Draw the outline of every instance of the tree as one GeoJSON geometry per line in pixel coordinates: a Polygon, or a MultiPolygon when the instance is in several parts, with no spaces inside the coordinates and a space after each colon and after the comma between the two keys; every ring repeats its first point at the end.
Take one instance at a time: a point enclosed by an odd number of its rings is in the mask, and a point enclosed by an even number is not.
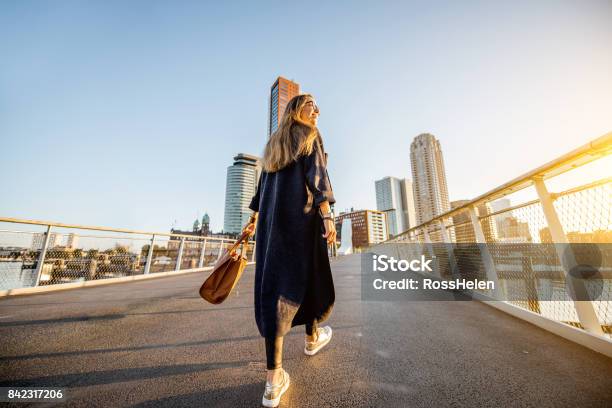
{"type": "Polygon", "coordinates": [[[121,244],[117,243],[115,245],[115,250],[117,254],[125,254],[129,253],[129,250],[127,246],[119,245],[121,244]]]}

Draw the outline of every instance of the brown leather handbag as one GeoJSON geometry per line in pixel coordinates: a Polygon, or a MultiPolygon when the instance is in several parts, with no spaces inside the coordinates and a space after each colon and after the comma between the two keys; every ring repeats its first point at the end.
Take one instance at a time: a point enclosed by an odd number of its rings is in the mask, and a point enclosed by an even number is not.
{"type": "Polygon", "coordinates": [[[212,304],[220,304],[227,298],[240,278],[247,263],[245,255],[244,246],[249,237],[249,232],[243,232],[236,242],[230,248],[225,250],[214,266],[213,271],[202,285],[199,291],[201,297],[212,304]],[[237,249],[240,245],[240,253],[238,254],[237,249]]]}

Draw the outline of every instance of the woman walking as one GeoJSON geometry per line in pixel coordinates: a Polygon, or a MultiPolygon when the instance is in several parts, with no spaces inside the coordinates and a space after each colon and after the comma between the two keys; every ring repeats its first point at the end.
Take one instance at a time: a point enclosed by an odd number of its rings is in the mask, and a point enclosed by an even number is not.
{"type": "Polygon", "coordinates": [[[249,206],[254,212],[246,229],[252,233],[256,230],[255,318],[260,333],[265,339],[267,367],[267,378],[262,404],[267,407],[277,407],[290,382],[289,374],[282,368],[283,337],[293,326],[306,325],[305,354],[311,356],[320,351],[331,339],[333,330],[328,326],[318,328],[317,324],[329,318],[335,299],[334,289],[326,244],[335,243],[336,231],[330,207],[335,201],[326,168],[327,155],[324,151],[322,139],[316,126],[319,110],[313,97],[308,94],[301,94],[291,99],[288,103],[277,131],[272,134],[265,148],[262,163],[263,170],[259,180],[257,191],[249,206]]]}

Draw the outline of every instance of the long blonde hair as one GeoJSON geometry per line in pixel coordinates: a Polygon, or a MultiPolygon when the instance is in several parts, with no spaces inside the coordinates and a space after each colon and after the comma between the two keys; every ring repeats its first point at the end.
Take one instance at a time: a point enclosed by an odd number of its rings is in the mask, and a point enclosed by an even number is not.
{"type": "Polygon", "coordinates": [[[306,103],[313,99],[312,95],[308,94],[301,94],[294,97],[288,102],[282,117],[279,128],[271,135],[265,147],[262,162],[263,170],[267,172],[275,172],[280,170],[299,158],[302,155],[308,155],[312,153],[314,143],[319,134],[317,128],[311,124],[300,119],[299,114],[306,103]]]}

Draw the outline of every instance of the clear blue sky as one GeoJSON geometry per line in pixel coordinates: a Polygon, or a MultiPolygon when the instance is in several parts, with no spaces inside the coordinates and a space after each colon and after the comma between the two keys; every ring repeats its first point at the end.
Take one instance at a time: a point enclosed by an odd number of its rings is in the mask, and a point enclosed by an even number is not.
{"type": "Polygon", "coordinates": [[[6,1],[0,3],[0,173],[2,177],[0,215],[4,216],[148,230],[167,230],[176,218],[179,227],[190,227],[197,214],[210,213],[213,230],[222,228],[226,169],[237,152],[260,154],[266,138],[268,89],[278,74],[298,81],[305,92],[314,93],[321,108],[320,126],[329,154],[329,171],[339,208],[375,208],[374,180],[388,175],[410,177],[409,144],[421,132],[433,132],[442,142],[451,200],[472,198],[528,170],[612,130],[612,1],[328,2],[270,2],[6,1]]]}

